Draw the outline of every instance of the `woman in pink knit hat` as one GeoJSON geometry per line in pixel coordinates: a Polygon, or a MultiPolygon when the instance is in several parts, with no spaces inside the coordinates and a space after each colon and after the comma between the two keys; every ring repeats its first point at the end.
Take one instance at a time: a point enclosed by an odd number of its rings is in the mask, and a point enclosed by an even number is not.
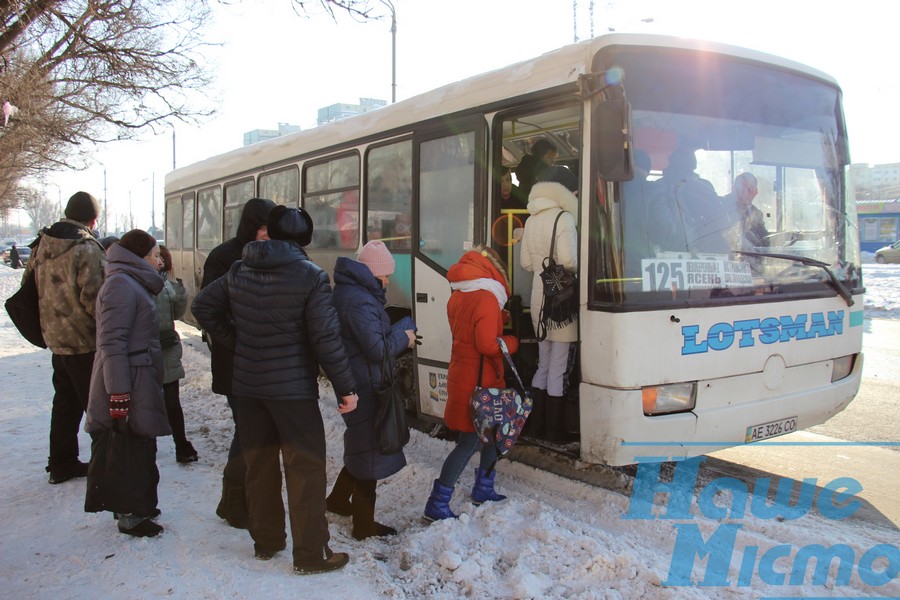
{"type": "Polygon", "coordinates": [[[328,511],[353,517],[353,537],[357,539],[396,534],[396,529],[374,521],[377,481],[397,472],[407,464],[402,450],[392,455],[382,455],[375,449],[373,423],[375,408],[375,391],[382,383],[382,364],[386,355],[389,368],[394,371],[397,356],[415,346],[415,325],[409,316],[392,325],[385,309],[386,300],[385,287],[395,268],[395,261],[385,244],[379,240],[372,240],[360,250],[357,261],[344,257],[338,258],[335,266],[332,299],[340,320],[342,337],[358,387],[359,402],[355,411],[342,415],[347,426],[344,438],[344,466],[327,501],[328,511]]]}

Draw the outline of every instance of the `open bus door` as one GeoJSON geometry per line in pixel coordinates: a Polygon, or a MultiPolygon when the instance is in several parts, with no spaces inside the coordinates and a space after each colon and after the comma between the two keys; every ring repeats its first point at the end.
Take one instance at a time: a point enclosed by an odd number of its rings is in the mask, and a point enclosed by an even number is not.
{"type": "Polygon", "coordinates": [[[451,291],[446,278],[447,271],[473,244],[482,243],[484,214],[482,165],[486,163],[485,124],[479,117],[418,134],[414,148],[415,198],[413,211],[415,243],[412,248],[413,262],[413,312],[422,344],[416,348],[419,413],[442,419],[447,399],[447,377],[452,341],[446,310],[451,291]]]}
{"type": "MultiPolygon", "coordinates": [[[[179,196],[171,197],[166,200],[166,245],[172,255],[175,278],[181,279],[186,289],[189,298],[193,298],[199,289],[199,276],[195,269],[194,246],[195,246],[194,221],[195,193],[191,192],[179,196]]],[[[189,304],[184,319],[189,322],[193,322],[189,304]]]]}

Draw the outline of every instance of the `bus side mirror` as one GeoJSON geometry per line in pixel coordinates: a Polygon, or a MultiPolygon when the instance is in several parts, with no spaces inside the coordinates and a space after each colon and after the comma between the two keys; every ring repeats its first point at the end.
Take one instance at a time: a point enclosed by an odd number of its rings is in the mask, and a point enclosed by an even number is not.
{"type": "Polygon", "coordinates": [[[633,180],[633,170],[631,132],[630,126],[631,118],[631,108],[629,103],[622,98],[595,101],[592,111],[592,127],[593,131],[592,142],[595,172],[603,180],[616,182],[633,180]]]}

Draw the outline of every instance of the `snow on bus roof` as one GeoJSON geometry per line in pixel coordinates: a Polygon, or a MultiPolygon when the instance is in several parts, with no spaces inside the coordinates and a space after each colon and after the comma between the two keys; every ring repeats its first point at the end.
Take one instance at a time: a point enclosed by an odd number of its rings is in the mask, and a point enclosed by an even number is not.
{"type": "Polygon", "coordinates": [[[331,148],[336,149],[350,140],[395,131],[400,135],[407,133],[401,129],[409,124],[463,112],[469,109],[506,99],[522,96],[567,84],[575,84],[580,76],[589,70],[593,56],[602,48],[618,45],[645,46],[713,52],[766,63],[778,67],[797,71],[837,86],[836,81],[825,73],[788,59],[757,51],[710,41],[651,34],[612,33],[550,51],[540,56],[455,82],[378,109],[331,123],[232,150],[170,172],[165,177],[165,194],[173,194],[204,184],[210,184],[252,173],[263,167],[275,168],[311,153],[321,154],[331,148]]]}

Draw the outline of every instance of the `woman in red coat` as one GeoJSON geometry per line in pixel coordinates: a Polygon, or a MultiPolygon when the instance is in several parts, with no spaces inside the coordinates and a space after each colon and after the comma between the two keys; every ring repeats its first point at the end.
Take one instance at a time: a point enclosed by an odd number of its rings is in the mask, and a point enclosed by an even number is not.
{"type": "Polygon", "coordinates": [[[518,350],[518,339],[513,336],[503,336],[504,307],[510,294],[510,286],[505,266],[497,253],[491,248],[477,246],[464,254],[459,261],[450,268],[447,275],[452,291],[447,307],[448,317],[453,340],[448,375],[448,399],[443,419],[449,429],[459,432],[455,447],[445,460],[439,478],[435,481],[424,512],[425,518],[432,521],[457,516],[449,509],[449,502],[456,482],[473,455],[480,450],[480,465],[476,470],[472,499],[476,505],[486,501],[498,501],[506,498],[493,490],[496,473],[492,468],[497,459],[497,452],[493,445],[482,443],[474,428],[469,400],[477,384],[483,387],[505,387],[504,374],[504,360],[497,338],[502,336],[511,354],[518,350]],[[482,357],[484,361],[480,384],[478,380],[482,357]]]}

